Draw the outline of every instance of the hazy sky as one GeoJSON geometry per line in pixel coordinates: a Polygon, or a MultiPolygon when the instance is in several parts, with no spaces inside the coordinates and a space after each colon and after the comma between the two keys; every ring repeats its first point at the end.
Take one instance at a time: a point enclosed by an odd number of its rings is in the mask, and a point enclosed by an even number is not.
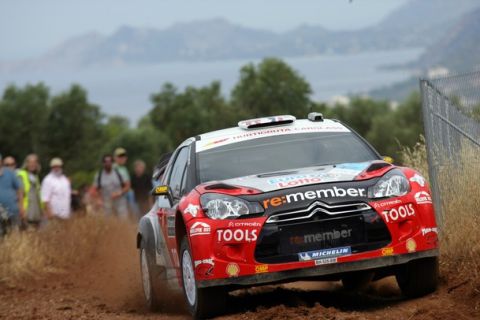
{"type": "Polygon", "coordinates": [[[375,24],[387,14],[408,0],[353,0],[350,4],[350,0],[173,0],[76,0],[0,0],[0,60],[10,60],[35,57],[72,36],[92,31],[109,34],[122,25],[144,27],[165,28],[176,22],[182,22],[220,17],[245,26],[261,28],[277,31],[284,31],[305,23],[323,26],[332,29],[354,29],[375,24]]]}

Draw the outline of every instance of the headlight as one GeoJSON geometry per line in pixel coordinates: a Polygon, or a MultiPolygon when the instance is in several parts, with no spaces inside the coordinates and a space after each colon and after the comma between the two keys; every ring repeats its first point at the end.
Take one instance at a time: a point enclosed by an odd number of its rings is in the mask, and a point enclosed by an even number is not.
{"type": "Polygon", "coordinates": [[[212,193],[208,193],[201,196],[201,201],[202,209],[209,218],[214,219],[231,219],[250,214],[262,213],[263,209],[259,203],[253,202],[249,202],[240,198],[222,194],[212,193]]]}
{"type": "Polygon", "coordinates": [[[369,198],[383,198],[401,196],[407,194],[410,190],[410,185],[408,180],[403,173],[399,169],[394,169],[385,174],[374,186],[368,189],[368,194],[369,198]]]}

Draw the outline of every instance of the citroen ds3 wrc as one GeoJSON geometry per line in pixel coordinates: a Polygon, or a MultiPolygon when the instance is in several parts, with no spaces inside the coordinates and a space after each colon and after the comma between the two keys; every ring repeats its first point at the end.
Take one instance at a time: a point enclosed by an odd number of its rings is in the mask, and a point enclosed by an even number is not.
{"type": "Polygon", "coordinates": [[[195,318],[209,317],[224,312],[229,291],[252,286],[300,280],[341,280],[346,288],[357,289],[372,281],[394,275],[403,294],[408,297],[420,296],[436,290],[438,274],[438,233],[429,187],[425,179],[415,170],[386,162],[364,139],[347,126],[335,120],[324,119],[320,113],[310,113],[307,119],[298,120],[292,116],[278,116],[241,121],[237,127],[206,133],[188,139],[166,158],[156,174],[155,203],[150,212],[141,219],[137,236],[144,293],[149,307],[155,309],[167,302],[172,291],[183,292],[187,307],[195,318]]]}

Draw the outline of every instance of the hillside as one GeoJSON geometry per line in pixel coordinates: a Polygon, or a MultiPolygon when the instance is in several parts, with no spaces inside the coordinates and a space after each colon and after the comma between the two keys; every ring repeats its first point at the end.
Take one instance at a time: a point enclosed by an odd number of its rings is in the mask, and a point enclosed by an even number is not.
{"type": "Polygon", "coordinates": [[[422,56],[413,65],[420,68],[425,69],[431,68],[437,66],[447,67],[450,71],[459,72],[469,71],[480,68],[480,8],[472,12],[467,14],[458,22],[437,42],[428,48],[422,56]]]}
{"type": "Polygon", "coordinates": [[[431,45],[440,38],[457,22],[458,18],[480,4],[474,0],[461,0],[453,2],[436,0],[411,0],[390,14],[377,25],[354,31],[332,31],[319,26],[304,25],[281,34],[237,25],[222,19],[217,19],[179,23],[162,30],[123,26],[111,35],[103,35],[91,33],[71,38],[37,59],[7,64],[2,64],[3,68],[19,67],[26,69],[33,67],[51,67],[62,65],[81,67],[96,65],[146,64],[177,61],[195,61],[261,58],[267,56],[289,57],[333,53],[345,53],[418,47],[425,47],[431,45]]]}

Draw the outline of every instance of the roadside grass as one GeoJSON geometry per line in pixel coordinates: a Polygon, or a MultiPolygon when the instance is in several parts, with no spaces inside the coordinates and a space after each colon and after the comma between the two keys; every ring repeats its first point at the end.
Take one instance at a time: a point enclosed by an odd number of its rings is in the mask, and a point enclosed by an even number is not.
{"type": "MultiPolygon", "coordinates": [[[[480,149],[464,146],[457,160],[440,168],[440,173],[438,178],[442,205],[442,221],[436,221],[440,228],[440,264],[442,277],[455,282],[448,285],[470,285],[472,295],[480,295],[480,149]]],[[[424,176],[428,178],[428,167],[425,144],[423,139],[412,149],[405,148],[402,153],[403,157],[403,163],[420,171],[424,176]]]]}
{"type": "Polygon", "coordinates": [[[9,286],[13,286],[17,283],[45,278],[50,274],[61,274],[71,270],[72,266],[80,266],[87,263],[94,256],[98,243],[104,239],[109,230],[122,222],[112,219],[108,219],[98,216],[91,215],[76,218],[66,222],[53,221],[47,226],[38,231],[14,232],[7,235],[4,239],[0,239],[0,282],[9,286]]]}

